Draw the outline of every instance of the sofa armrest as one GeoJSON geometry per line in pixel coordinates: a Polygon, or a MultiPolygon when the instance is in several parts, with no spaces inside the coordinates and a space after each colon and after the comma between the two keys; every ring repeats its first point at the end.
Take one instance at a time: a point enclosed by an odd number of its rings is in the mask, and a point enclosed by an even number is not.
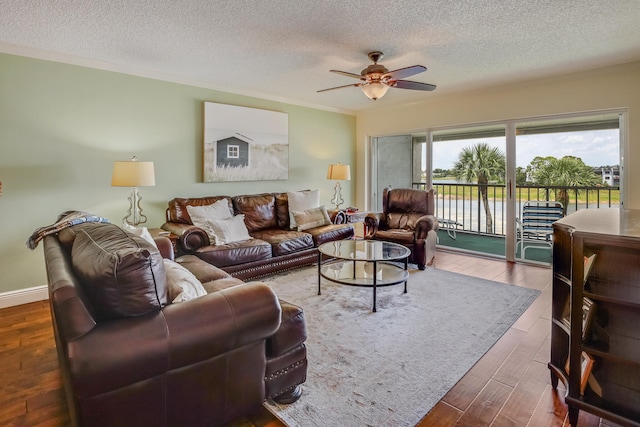
{"type": "Polygon", "coordinates": [[[166,372],[210,359],[259,340],[264,340],[276,332],[280,324],[281,308],[277,297],[267,285],[257,283],[234,287],[189,301],[170,305],[159,311],[139,317],[120,319],[99,324],[89,333],[78,339],[69,343],[66,349],[72,381],[77,398],[109,392],[134,383],[159,377],[166,372]]]}
{"type": "Polygon", "coordinates": [[[379,229],[380,229],[380,225],[382,221],[384,221],[385,217],[384,213],[368,213],[364,219],[365,238],[374,236],[379,229]]]}
{"type": "Polygon", "coordinates": [[[426,239],[429,231],[437,231],[439,227],[439,223],[434,215],[424,215],[417,220],[415,227],[415,240],[422,240],[426,239]]]}
{"type": "Polygon", "coordinates": [[[174,304],[164,309],[171,343],[171,355],[172,369],[199,362],[259,340],[265,340],[278,330],[281,320],[281,308],[278,298],[270,287],[263,283],[253,283],[240,285],[207,295],[185,303],[174,304]]]}
{"type": "Polygon", "coordinates": [[[162,236],[158,236],[153,238],[155,243],[159,250],[162,257],[166,259],[173,260],[175,255],[174,253],[173,246],[171,241],[168,237],[162,236]]]}
{"type": "Polygon", "coordinates": [[[277,332],[267,339],[267,358],[281,356],[305,342],[307,338],[306,324],[302,308],[293,304],[280,300],[281,307],[282,311],[281,316],[281,323],[277,332]]]}
{"type": "Polygon", "coordinates": [[[211,244],[207,233],[202,229],[193,225],[174,222],[165,222],[161,227],[161,228],[179,236],[178,242],[181,248],[187,253],[191,253],[200,248],[211,244]]]}

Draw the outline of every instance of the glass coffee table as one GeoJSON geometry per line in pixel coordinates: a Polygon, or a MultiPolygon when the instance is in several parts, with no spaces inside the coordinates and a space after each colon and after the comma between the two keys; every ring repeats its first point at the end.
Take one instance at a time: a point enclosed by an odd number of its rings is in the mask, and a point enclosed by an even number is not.
{"type": "Polygon", "coordinates": [[[318,248],[318,295],[321,295],[321,282],[322,278],[344,285],[366,287],[373,287],[373,312],[376,312],[376,288],[381,287],[404,283],[404,293],[407,293],[407,281],[409,274],[407,270],[410,250],[402,245],[389,242],[369,240],[342,240],[322,244],[318,248]],[[403,266],[392,263],[389,261],[400,261],[403,266]],[[322,260],[327,260],[324,264],[322,260]]]}

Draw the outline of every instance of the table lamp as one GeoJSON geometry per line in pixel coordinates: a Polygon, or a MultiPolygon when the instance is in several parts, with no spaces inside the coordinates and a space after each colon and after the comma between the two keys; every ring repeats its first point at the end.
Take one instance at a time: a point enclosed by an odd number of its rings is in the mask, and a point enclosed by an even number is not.
{"type": "Polygon", "coordinates": [[[147,221],[147,217],[143,214],[140,205],[142,199],[137,187],[146,186],[155,186],[154,162],[145,162],[139,161],[135,156],[129,161],[118,161],[114,162],[111,186],[132,187],[131,193],[128,199],[130,203],[127,214],[123,219],[123,223],[136,226],[147,221]]]}
{"type": "Polygon", "coordinates": [[[335,180],[337,181],[334,190],[334,198],[330,201],[336,205],[336,210],[339,210],[339,206],[345,201],[342,198],[340,180],[350,180],[350,166],[338,163],[336,164],[331,164],[328,168],[327,179],[335,180]]]}

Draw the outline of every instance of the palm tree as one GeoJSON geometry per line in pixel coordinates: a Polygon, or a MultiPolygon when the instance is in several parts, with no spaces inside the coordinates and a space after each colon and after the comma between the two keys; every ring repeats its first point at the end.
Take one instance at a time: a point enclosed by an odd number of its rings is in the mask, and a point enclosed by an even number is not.
{"type": "Polygon", "coordinates": [[[486,232],[489,233],[493,232],[493,222],[488,199],[488,186],[489,182],[504,182],[505,170],[505,155],[498,147],[492,147],[486,143],[479,143],[469,147],[465,147],[459,154],[458,159],[454,164],[453,171],[454,176],[458,181],[473,182],[477,182],[478,184],[486,216],[486,232]]]}
{"type": "MultiPolygon", "coordinates": [[[[542,186],[560,187],[585,186],[594,186],[601,183],[599,176],[594,173],[592,168],[584,163],[580,158],[572,156],[565,156],[560,159],[550,156],[548,157],[537,157],[533,159],[528,168],[530,177],[534,184],[542,186]]],[[[565,216],[569,200],[569,195],[566,188],[556,188],[555,192],[556,196],[556,200],[562,203],[565,216]]]]}

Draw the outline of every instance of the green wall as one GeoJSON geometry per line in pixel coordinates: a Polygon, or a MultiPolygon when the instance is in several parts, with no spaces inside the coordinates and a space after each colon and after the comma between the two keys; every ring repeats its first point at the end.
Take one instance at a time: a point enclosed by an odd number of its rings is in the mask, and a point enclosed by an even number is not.
{"type": "MultiPolygon", "coordinates": [[[[0,54],[0,179],[3,183],[3,194],[0,199],[0,294],[47,284],[41,244],[34,252],[25,247],[25,240],[36,228],[53,223],[60,212],[67,210],[83,210],[106,216],[119,225],[127,210],[129,189],[109,186],[113,161],[130,159],[134,154],[141,160],[155,162],[156,186],[141,188],[143,210],[148,217],[147,227],[159,227],[163,222],[167,201],[174,197],[247,194],[315,188],[321,189],[321,202],[330,205],[334,182],[326,180],[327,164],[339,162],[355,166],[355,116],[346,115],[212,90],[71,65],[4,54],[0,54]],[[236,105],[289,113],[289,179],[280,181],[217,183],[202,183],[203,101],[236,105]]],[[[346,205],[354,204],[353,181],[342,185],[346,205]]]]}

